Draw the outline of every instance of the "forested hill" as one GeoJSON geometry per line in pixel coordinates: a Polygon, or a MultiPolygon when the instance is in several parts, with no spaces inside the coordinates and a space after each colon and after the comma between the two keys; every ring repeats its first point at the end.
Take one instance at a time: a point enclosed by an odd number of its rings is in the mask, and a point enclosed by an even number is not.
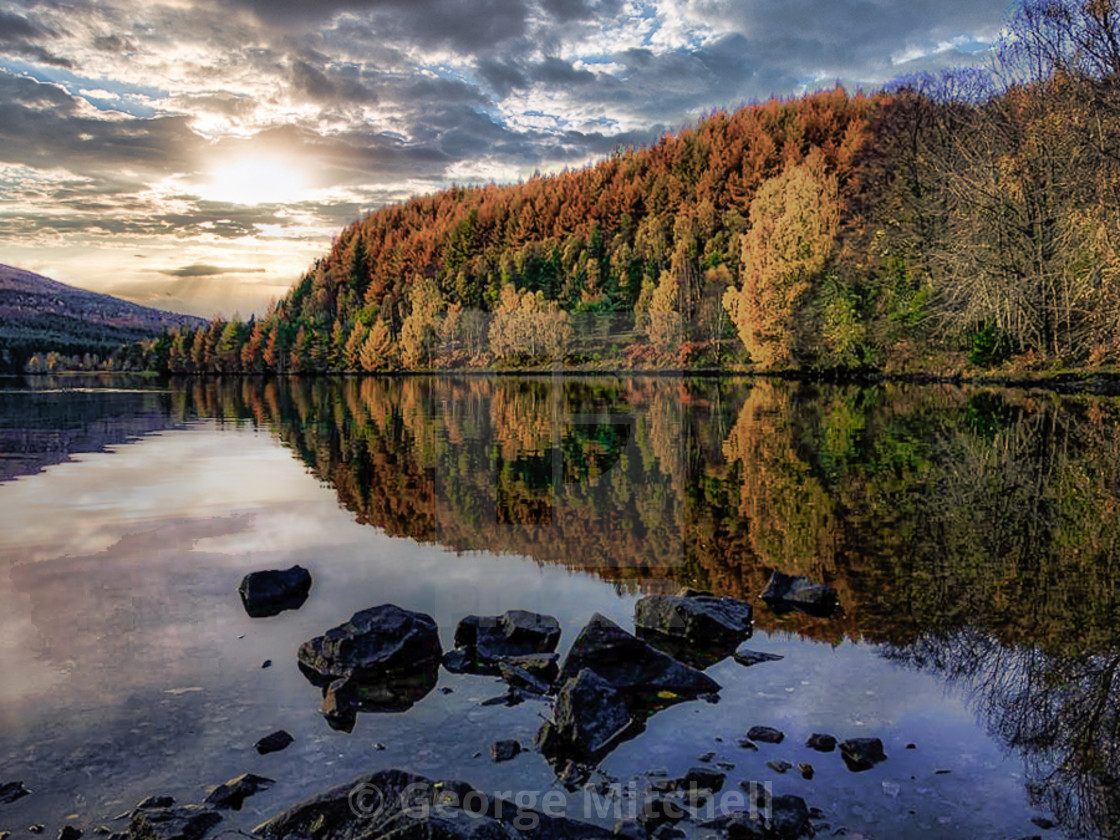
{"type": "MultiPolygon", "coordinates": [[[[128,343],[152,339],[173,328],[197,328],[206,324],[203,319],[142,306],[119,298],[73,287],[28,271],[0,264],[0,370],[21,370],[36,353],[42,357],[32,362],[32,368],[45,365],[46,353],[51,353],[52,361],[61,356],[97,356],[99,364],[128,343]]],[[[68,360],[64,367],[81,366],[68,360]]],[[[91,360],[85,367],[94,367],[91,360]]]]}
{"type": "Polygon", "coordinates": [[[642,149],[625,149],[592,166],[509,186],[457,187],[377,211],[340,232],[331,249],[265,318],[249,324],[219,322],[175,336],[168,361],[172,370],[306,372],[566,364],[635,367],[873,368],[946,371],[969,363],[990,368],[1011,357],[1024,364],[1112,364],[1120,351],[1120,23],[1114,3],[1051,0],[1023,6],[1010,22],[994,68],[899,82],[872,96],[850,95],[841,89],[709,115],[695,126],[642,149]]]}

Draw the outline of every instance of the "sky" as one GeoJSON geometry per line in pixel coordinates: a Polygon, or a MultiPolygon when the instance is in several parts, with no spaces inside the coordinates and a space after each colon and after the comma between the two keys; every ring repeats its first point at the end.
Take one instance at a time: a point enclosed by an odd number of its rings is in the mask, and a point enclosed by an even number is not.
{"type": "Polygon", "coordinates": [[[1009,12],[1006,0],[283,0],[1,0],[0,5],[0,261],[72,284],[162,308],[205,316],[262,313],[327,249],[338,229],[381,206],[458,183],[510,182],[591,162],[620,146],[644,145],[717,109],[844,84],[870,92],[898,76],[983,61],[1009,12]]]}

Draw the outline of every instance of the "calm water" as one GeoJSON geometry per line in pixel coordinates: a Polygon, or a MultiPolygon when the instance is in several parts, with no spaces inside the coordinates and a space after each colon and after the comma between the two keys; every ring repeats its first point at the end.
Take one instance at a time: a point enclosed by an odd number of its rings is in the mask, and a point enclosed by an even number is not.
{"type": "Polygon", "coordinates": [[[602,773],[625,785],[655,769],[680,774],[706,752],[729,764],[728,787],[753,779],[801,796],[846,836],[1005,839],[1038,833],[1031,817],[1054,819],[1069,836],[1115,837],[1120,829],[1120,738],[1115,677],[1120,663],[1120,402],[957,387],[819,387],[786,383],[649,379],[419,379],[148,384],[105,380],[7,381],[0,391],[0,509],[0,781],[23,780],[34,794],[0,809],[0,828],[21,836],[38,821],[53,835],[66,819],[92,829],[151,793],[198,802],[210,786],[247,771],[278,780],[225,824],[248,827],[303,797],[377,767],[404,767],[435,778],[458,777],[491,791],[550,791],[554,771],[536,751],[494,765],[486,746],[508,736],[529,744],[548,707],[536,700],[512,708],[480,705],[504,689],[494,678],[440,673],[439,686],[404,713],[360,715],[352,734],[331,731],[317,711],[320,694],[295,667],[297,645],[366,607],[390,602],[435,616],[448,649],[459,617],[522,608],[555,614],[563,625],[562,653],[594,611],[632,627],[633,603],[644,593],[695,585],[750,599],[757,608],[752,648],[786,657],[746,669],[727,658],[707,671],[723,686],[720,703],[683,703],[653,716],[646,731],[605,758],[602,773]],[[315,576],[311,597],[299,611],[250,620],[235,591],[244,573],[299,562],[315,576]],[[757,598],[773,569],[813,576],[838,589],[845,613],[832,619],[773,615],[757,598]],[[838,757],[802,747],[812,732],[882,737],[889,760],[868,772],[853,775],[838,757]],[[749,753],[735,743],[755,723],[780,727],[787,741],[749,753]],[[286,751],[258,757],[252,743],[281,726],[297,738],[286,751]],[[815,765],[812,781],[765,766],[775,758],[815,765]]]}

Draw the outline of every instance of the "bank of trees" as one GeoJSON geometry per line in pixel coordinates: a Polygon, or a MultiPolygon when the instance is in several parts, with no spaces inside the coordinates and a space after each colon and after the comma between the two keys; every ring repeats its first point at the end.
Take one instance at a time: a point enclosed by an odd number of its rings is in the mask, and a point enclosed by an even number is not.
{"type": "Polygon", "coordinates": [[[332,372],[588,362],[609,346],[619,362],[647,366],[751,364],[758,369],[860,367],[936,369],[966,360],[989,367],[1014,354],[1029,361],[1095,364],[1120,361],[1120,22],[1116,0],[1031,0],[1016,12],[991,66],[899,81],[873,96],[849,95],[840,88],[790,101],[776,100],[706,117],[696,127],[663,138],[648,148],[620,150],[596,165],[510,186],[456,187],[374,212],[340,232],[331,249],[263,319],[249,323],[219,321],[172,335],[166,363],[171,372],[332,372]]]}

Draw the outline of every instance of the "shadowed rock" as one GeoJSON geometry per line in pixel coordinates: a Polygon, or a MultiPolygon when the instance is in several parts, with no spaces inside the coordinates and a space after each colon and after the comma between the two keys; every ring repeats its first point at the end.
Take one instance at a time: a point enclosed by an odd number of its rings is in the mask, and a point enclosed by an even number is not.
{"type": "Polygon", "coordinates": [[[243,578],[239,586],[239,593],[244,607],[248,615],[253,618],[274,616],[284,611],[301,607],[308,597],[312,583],[311,575],[307,570],[297,564],[286,570],[267,570],[250,573],[243,578]]]}
{"type": "Polygon", "coordinates": [[[877,738],[857,738],[844,741],[839,744],[842,757],[849,770],[853,772],[862,772],[870,769],[887,758],[884,752],[881,740],[877,738]]]}
{"type": "Polygon", "coordinates": [[[587,761],[600,757],[639,728],[631,714],[624,697],[605,680],[590,669],[582,669],[576,677],[567,681],[557,694],[553,721],[546,721],[538,732],[537,743],[542,752],[548,759],[571,758],[587,761]]]}
{"type": "Polygon", "coordinates": [[[735,645],[749,637],[753,630],[753,611],[749,603],[728,597],[717,597],[707,592],[685,589],[674,595],[650,595],[639,600],[635,607],[635,625],[639,631],[658,634],[703,647],[735,645]]]}
{"type": "Polygon", "coordinates": [[[283,750],[287,748],[294,740],[293,736],[284,730],[278,730],[256,741],[255,748],[259,754],[264,755],[283,750]]]}
{"type": "Polygon", "coordinates": [[[216,808],[225,809],[240,810],[245,799],[270,786],[274,780],[252,774],[243,774],[220,785],[208,794],[205,800],[205,804],[216,808]]]}
{"type": "Polygon", "coordinates": [[[796,611],[819,617],[828,617],[834,614],[839,606],[838,596],[835,590],[823,584],[815,583],[805,576],[791,576],[775,570],[760,597],[777,613],[796,611]]]}
{"type": "Polygon", "coordinates": [[[137,810],[132,815],[128,832],[129,840],[202,840],[222,819],[221,815],[212,809],[194,805],[171,808],[137,810]]]}
{"type": "Polygon", "coordinates": [[[0,784],[0,804],[8,804],[16,801],[32,793],[27,789],[22,781],[17,781],[0,784]]]}
{"type": "Polygon", "coordinates": [[[559,623],[555,617],[522,610],[511,610],[499,616],[467,616],[459,622],[454,639],[456,650],[449,653],[444,662],[445,667],[454,672],[499,674],[502,661],[538,654],[549,654],[555,651],[561,632],[559,623]]]}

